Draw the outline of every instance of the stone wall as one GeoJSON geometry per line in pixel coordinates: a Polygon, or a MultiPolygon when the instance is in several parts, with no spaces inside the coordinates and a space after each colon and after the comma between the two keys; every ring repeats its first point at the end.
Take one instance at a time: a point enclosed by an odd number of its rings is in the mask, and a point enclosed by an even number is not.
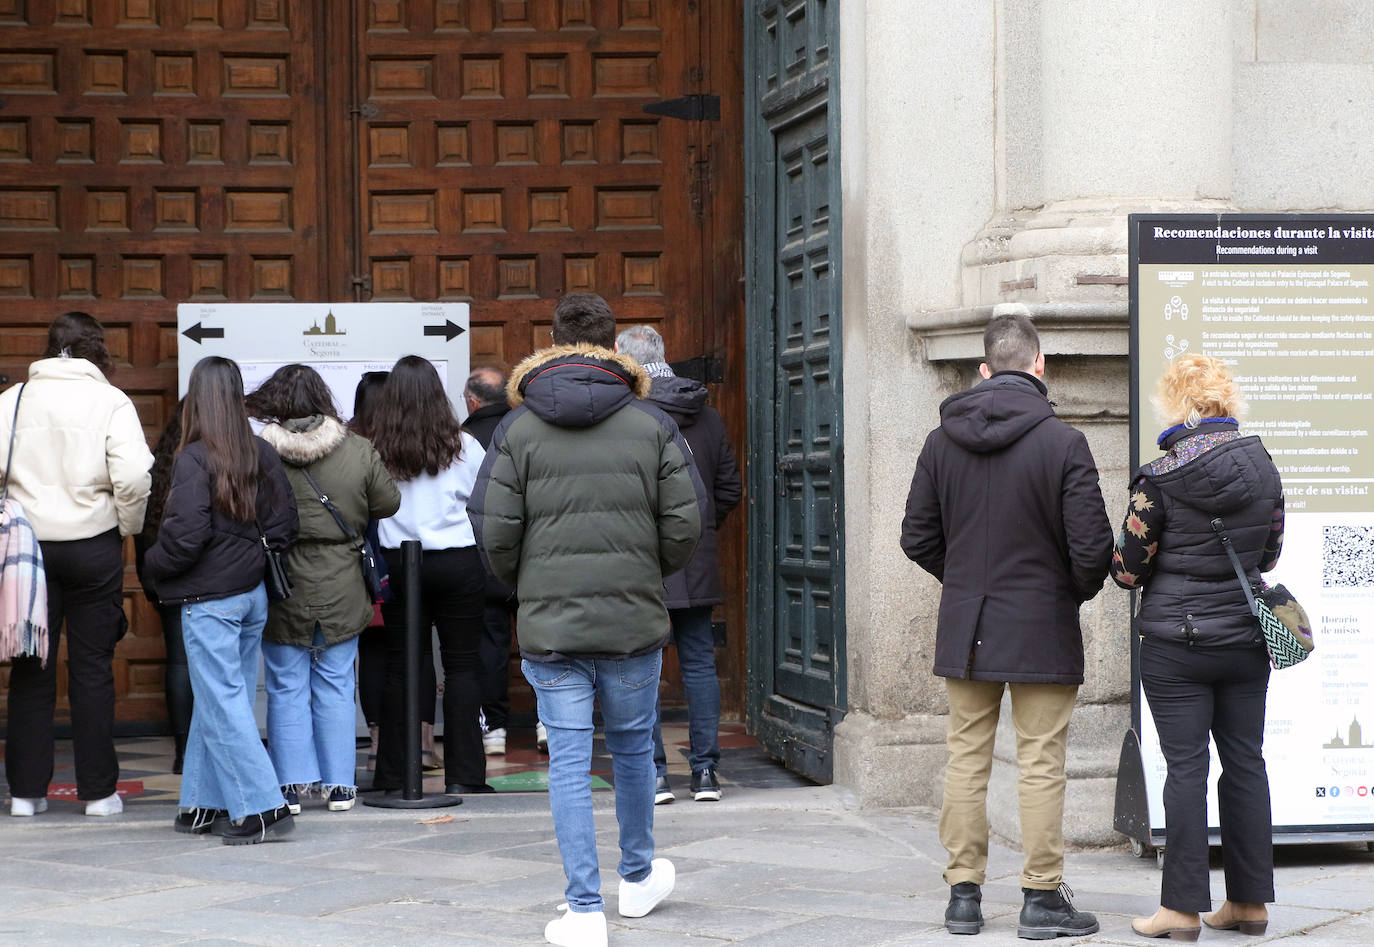
{"type": "MultiPolygon", "coordinates": [[[[972,383],[986,320],[1001,307],[1016,306],[1035,318],[1047,357],[1047,380],[1060,415],[1083,430],[1097,459],[1110,519],[1120,522],[1129,470],[1126,215],[1137,212],[1361,210],[1374,205],[1374,46],[1368,42],[1374,11],[1360,0],[946,0],[845,0],[840,31],[841,170],[844,190],[844,334],[848,716],[836,731],[834,776],[869,805],[939,805],[944,761],[945,687],[930,674],[939,586],[903,556],[896,540],[914,462],[942,398],[972,383]]],[[[1110,585],[1082,610],[1088,669],[1070,734],[1066,835],[1073,844],[1122,842],[1111,826],[1117,757],[1129,720],[1128,596],[1110,585]]],[[[988,802],[994,832],[1016,840],[1014,736],[1004,721],[988,802]]]]}

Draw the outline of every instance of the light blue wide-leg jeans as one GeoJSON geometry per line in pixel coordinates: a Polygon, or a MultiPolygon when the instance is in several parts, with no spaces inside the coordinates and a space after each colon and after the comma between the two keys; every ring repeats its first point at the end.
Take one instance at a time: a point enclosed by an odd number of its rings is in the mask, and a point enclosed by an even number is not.
{"type": "Polygon", "coordinates": [[[591,793],[590,771],[593,742],[593,702],[600,700],[607,747],[612,754],[621,857],[617,874],[634,883],[649,876],[654,852],[653,827],[655,770],[653,760],[652,731],[656,718],[655,705],[661,668],[661,651],[640,657],[602,660],[582,659],[546,663],[522,661],[522,671],[536,693],[539,718],[548,731],[550,804],[567,883],[565,891],[570,910],[581,913],[603,910],[591,793]]]}
{"type": "Polygon", "coordinates": [[[264,641],[262,645],[268,701],[267,717],[268,749],[280,786],[305,786],[319,782],[326,794],[335,787],[355,789],[356,764],[355,715],[355,663],[358,645],[357,637],[328,647],[317,623],[312,646],[307,648],[264,641]]]}
{"type": "Polygon", "coordinates": [[[261,584],[254,591],[224,598],[181,605],[183,633],[195,702],[185,757],[180,806],[226,809],[234,820],[285,805],[273,767],[259,736],[253,710],[257,664],[267,612],[266,592],[261,584]]]}

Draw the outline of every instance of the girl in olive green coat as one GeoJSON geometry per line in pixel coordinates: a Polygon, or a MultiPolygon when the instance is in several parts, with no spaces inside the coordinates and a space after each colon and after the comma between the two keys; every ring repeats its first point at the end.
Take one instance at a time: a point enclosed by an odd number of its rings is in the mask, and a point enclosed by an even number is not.
{"type": "Polygon", "coordinates": [[[331,812],[351,809],[355,796],[355,663],[358,637],[373,619],[373,606],[363,581],[358,552],[369,519],[392,516],[400,506],[400,492],[369,441],[347,431],[337,416],[329,388],[310,367],[293,363],[278,370],[246,401],[251,415],[268,422],[261,436],[279,452],[295,495],[301,530],[286,563],[295,589],[289,598],[271,606],[263,637],[269,752],[288,803],[298,812],[300,793],[318,784],[331,812]],[[321,490],[355,534],[350,537],[324,505],[321,490]]]}

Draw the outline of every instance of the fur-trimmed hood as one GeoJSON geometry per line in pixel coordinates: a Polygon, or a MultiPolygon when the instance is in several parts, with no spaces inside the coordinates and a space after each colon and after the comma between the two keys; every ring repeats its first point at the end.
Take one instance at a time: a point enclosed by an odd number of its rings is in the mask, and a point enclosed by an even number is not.
{"type": "Polygon", "coordinates": [[[335,450],[347,437],[347,429],[339,420],[321,415],[315,415],[310,417],[266,424],[261,433],[262,438],[275,448],[284,462],[296,467],[306,466],[323,458],[335,450]]]}
{"type": "Polygon", "coordinates": [[[522,361],[513,371],[507,388],[508,400],[513,407],[524,405],[543,420],[562,427],[587,427],[598,423],[634,399],[648,397],[651,378],[633,358],[597,346],[578,344],[551,347],[537,352],[522,361]]]}

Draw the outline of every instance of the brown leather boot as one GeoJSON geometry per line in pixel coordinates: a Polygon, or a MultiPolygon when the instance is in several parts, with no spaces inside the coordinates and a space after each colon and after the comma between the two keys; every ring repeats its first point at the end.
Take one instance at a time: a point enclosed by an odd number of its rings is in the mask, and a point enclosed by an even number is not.
{"type": "Polygon", "coordinates": [[[1171,939],[1183,941],[1197,941],[1202,926],[1198,914],[1175,911],[1161,906],[1151,918],[1135,918],[1132,922],[1132,928],[1136,933],[1146,937],[1157,938],[1167,937],[1171,939]]]}
{"type": "Polygon", "coordinates": [[[1249,935],[1263,935],[1267,928],[1267,907],[1263,904],[1236,902],[1226,900],[1220,909],[1202,916],[1202,920],[1210,928],[1222,930],[1237,930],[1241,933],[1249,935]]]}

